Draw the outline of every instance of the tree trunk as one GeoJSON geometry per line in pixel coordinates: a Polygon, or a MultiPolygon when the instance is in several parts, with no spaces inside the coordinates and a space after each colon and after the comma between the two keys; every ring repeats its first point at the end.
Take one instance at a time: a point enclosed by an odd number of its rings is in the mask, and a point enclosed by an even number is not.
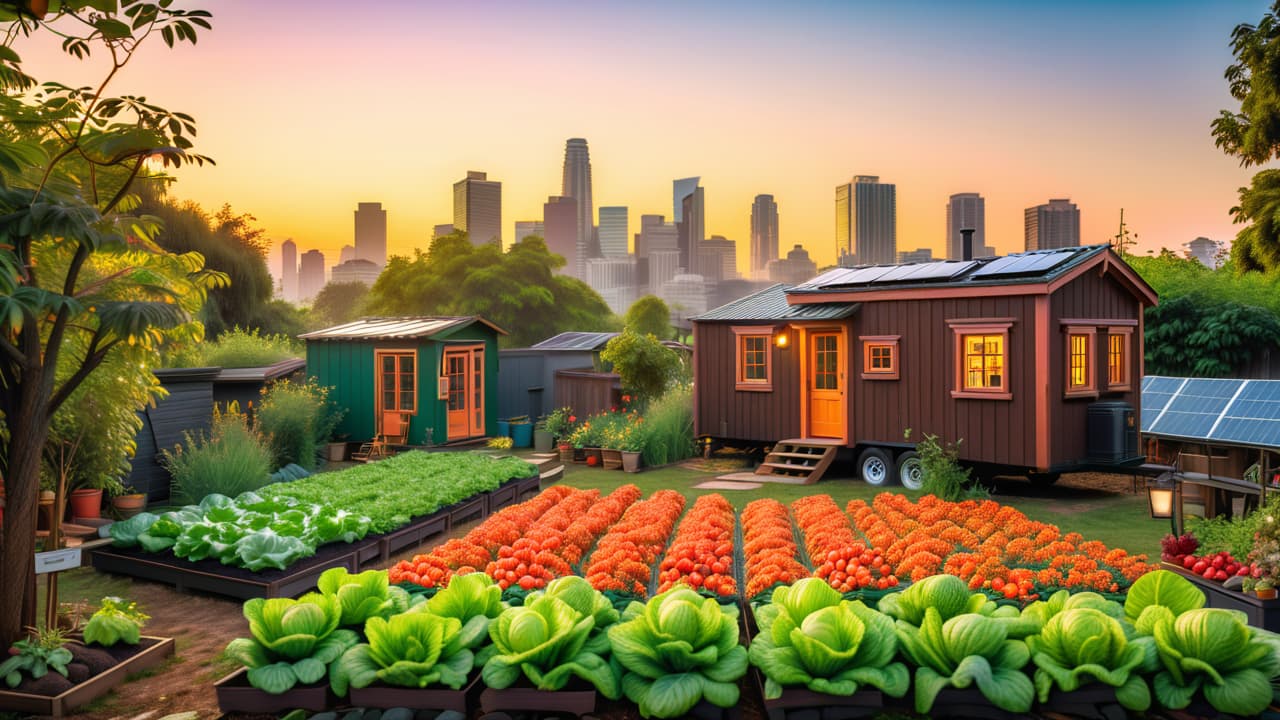
{"type": "Polygon", "coordinates": [[[0,549],[0,640],[5,646],[22,637],[24,626],[35,622],[26,612],[28,585],[33,581],[35,539],[40,468],[43,448],[48,436],[48,418],[39,412],[40,374],[39,369],[25,373],[19,386],[20,397],[17,416],[6,419],[9,424],[8,473],[5,479],[5,510],[0,549]]]}

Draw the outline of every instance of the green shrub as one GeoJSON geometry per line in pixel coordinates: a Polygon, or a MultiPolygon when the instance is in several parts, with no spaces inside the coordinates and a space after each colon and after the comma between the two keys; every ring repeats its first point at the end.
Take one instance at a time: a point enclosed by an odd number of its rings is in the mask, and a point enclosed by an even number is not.
{"type": "Polygon", "coordinates": [[[324,445],[330,438],[342,414],[328,399],[328,388],[318,386],[312,378],[304,382],[280,381],[263,390],[263,400],[255,415],[257,428],[268,440],[274,457],[274,467],[278,468],[294,463],[308,470],[315,470],[324,445]]]}
{"type": "Polygon", "coordinates": [[[240,412],[236,403],[231,403],[224,412],[216,408],[210,433],[184,433],[185,447],[178,445],[172,452],[163,450],[162,461],[172,476],[171,495],[175,503],[194,504],[213,493],[234,497],[246,491],[256,490],[268,483],[272,465],[272,452],[265,439],[250,427],[247,417],[240,412]]]}
{"type": "Polygon", "coordinates": [[[637,404],[642,407],[662,395],[675,384],[681,374],[682,364],[679,354],[664,346],[654,335],[641,335],[630,329],[626,329],[608,342],[600,355],[601,359],[612,364],[613,370],[620,376],[623,386],[636,395],[637,404]]]}
{"type": "Polygon", "coordinates": [[[249,330],[236,327],[218,336],[216,341],[196,346],[190,346],[168,358],[168,364],[172,367],[212,367],[239,368],[268,366],[287,359],[302,357],[302,351],[298,344],[285,335],[260,334],[257,329],[249,330]]]}
{"type": "MultiPolygon", "coordinates": [[[[916,444],[916,451],[919,455],[922,469],[922,491],[951,502],[959,502],[976,494],[980,497],[983,493],[970,485],[970,469],[961,467],[957,461],[958,453],[958,443],[942,445],[936,435],[925,434],[924,439],[916,444]]],[[[910,436],[911,431],[907,430],[906,437],[910,436]]]]}
{"type": "Polygon", "coordinates": [[[685,386],[671,390],[652,404],[645,413],[638,429],[643,435],[643,446],[642,457],[646,466],[654,467],[695,456],[696,445],[693,433],[693,418],[692,387],[685,386]]]}

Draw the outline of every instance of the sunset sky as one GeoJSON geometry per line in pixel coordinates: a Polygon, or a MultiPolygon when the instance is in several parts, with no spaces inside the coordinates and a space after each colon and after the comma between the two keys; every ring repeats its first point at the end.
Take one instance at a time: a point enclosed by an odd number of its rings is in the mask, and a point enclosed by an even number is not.
{"type": "MultiPolygon", "coordinates": [[[[1251,174],[1214,147],[1208,125],[1220,109],[1235,108],[1223,79],[1232,27],[1261,18],[1265,2],[1112,3],[592,2],[255,2],[236,0],[209,4],[215,27],[195,46],[167,52],[158,39],[113,85],[116,94],[137,94],[198,119],[197,150],[213,157],[218,166],[182,170],[173,193],[215,211],[224,202],[255,216],[271,237],[322,250],[331,266],[340,247],[352,241],[355,204],[377,200],[388,210],[391,253],[426,247],[433,224],[452,222],[452,183],[476,169],[503,183],[503,234],[509,243],[514,220],[539,220],[546,196],[559,194],[564,139],[584,136],[590,144],[596,205],[629,205],[633,234],[643,213],[671,214],[671,179],[699,174],[706,189],[707,232],[739,241],[739,266],[745,266],[753,195],[771,192],[779,203],[782,247],[803,243],[820,264],[834,261],[834,187],[858,173],[898,184],[898,249],[942,248],[947,195],[975,190],[986,197],[988,240],[1001,253],[1023,249],[1023,208],[1065,196],[1081,206],[1083,242],[1102,242],[1115,233],[1121,206],[1141,248],[1177,247],[1200,234],[1225,241],[1236,234],[1228,213],[1251,174]]],[[[47,34],[16,46],[37,79],[88,83],[102,70],[62,58],[47,34]]]]}

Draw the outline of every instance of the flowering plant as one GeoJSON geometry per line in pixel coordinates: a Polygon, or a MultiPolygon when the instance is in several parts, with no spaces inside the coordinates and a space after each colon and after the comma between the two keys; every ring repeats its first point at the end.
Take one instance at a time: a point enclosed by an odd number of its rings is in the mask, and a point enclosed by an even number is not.
{"type": "Polygon", "coordinates": [[[1263,517],[1254,536],[1254,545],[1248,556],[1254,568],[1252,574],[1258,585],[1266,587],[1276,587],[1280,582],[1280,521],[1274,513],[1269,513],[1263,517]]]}
{"type": "Polygon", "coordinates": [[[542,422],[543,428],[554,436],[561,439],[567,438],[574,429],[577,419],[570,407],[563,407],[555,410],[546,416],[542,422]]]}
{"type": "Polygon", "coordinates": [[[579,425],[567,436],[570,443],[574,448],[596,447],[600,446],[601,427],[597,421],[595,416],[584,421],[579,425]]]}

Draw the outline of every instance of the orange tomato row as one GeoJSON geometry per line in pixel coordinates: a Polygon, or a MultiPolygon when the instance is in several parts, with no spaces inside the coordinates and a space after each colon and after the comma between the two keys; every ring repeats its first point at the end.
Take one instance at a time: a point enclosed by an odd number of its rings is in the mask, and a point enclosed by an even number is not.
{"type": "Polygon", "coordinates": [[[627,509],[618,523],[614,524],[600,540],[585,566],[585,577],[596,590],[629,592],[642,597],[647,595],[652,565],[661,553],[686,503],[684,495],[672,490],[660,490],[646,500],[636,502],[627,509]]]}
{"type": "Polygon", "coordinates": [[[778,584],[790,584],[809,575],[809,571],[796,560],[797,550],[787,508],[779,501],[772,499],[760,499],[747,504],[741,516],[743,531],[743,550],[745,566],[746,597],[751,598],[778,584]]]}
{"type": "Polygon", "coordinates": [[[819,495],[799,499],[792,504],[797,525],[802,532],[811,563],[815,566],[813,575],[826,580],[829,585],[842,593],[862,589],[885,589],[898,586],[899,582],[891,567],[880,554],[857,539],[847,517],[829,495],[819,495]]]}
{"type": "Polygon", "coordinates": [[[733,542],[736,520],[733,506],[720,494],[708,494],[698,498],[685,518],[681,521],[674,539],[659,567],[659,593],[664,592],[677,584],[685,584],[695,589],[702,588],[713,594],[728,597],[736,595],[737,589],[733,573],[733,542]]]}

